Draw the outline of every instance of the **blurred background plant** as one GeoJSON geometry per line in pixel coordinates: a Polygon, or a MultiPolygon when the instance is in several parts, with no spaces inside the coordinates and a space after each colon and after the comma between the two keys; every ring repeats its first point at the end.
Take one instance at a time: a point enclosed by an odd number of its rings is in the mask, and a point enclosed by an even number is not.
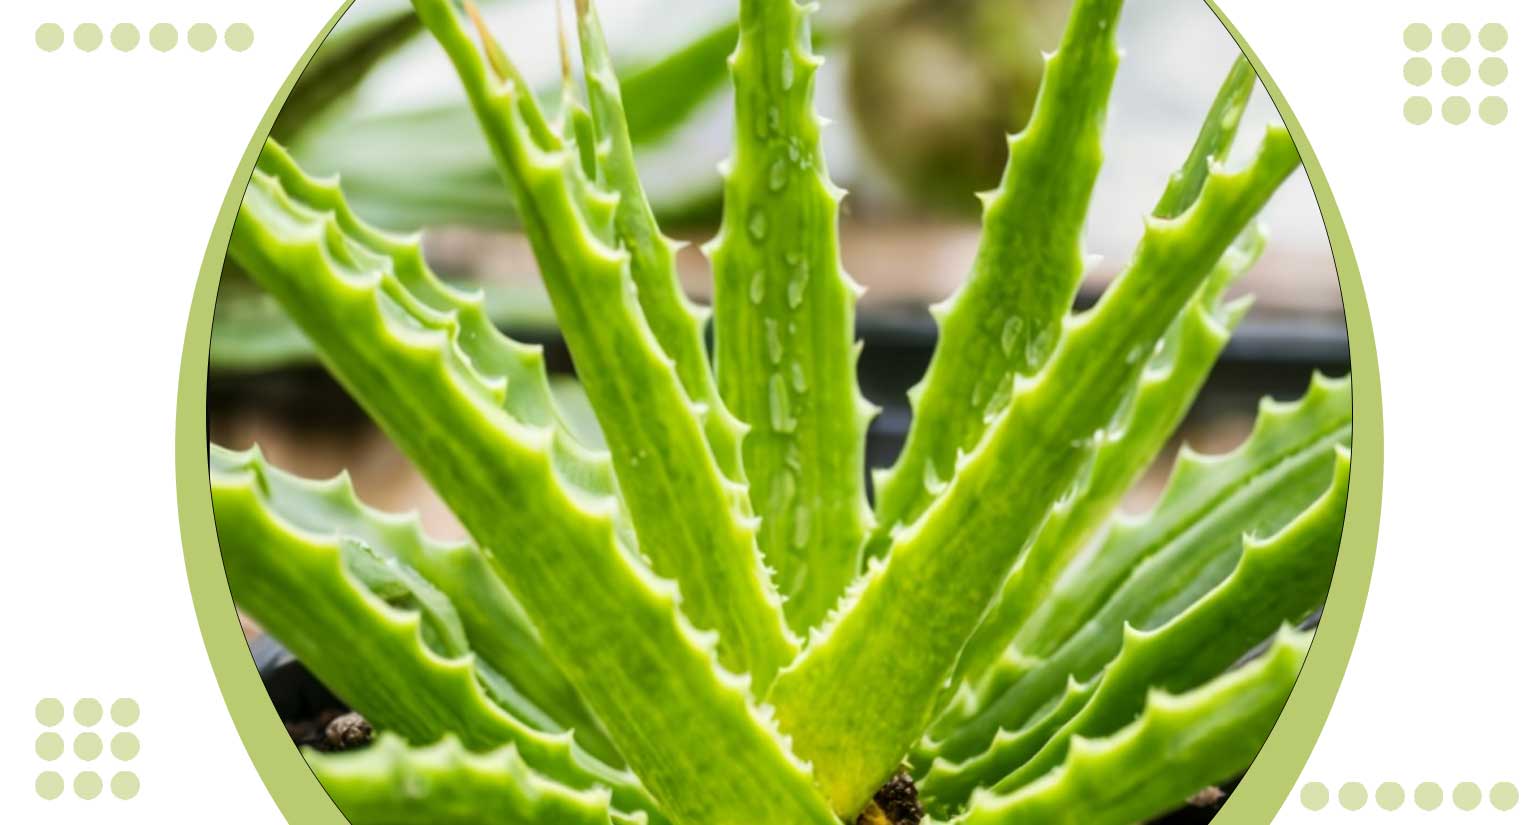
{"type": "MultiPolygon", "coordinates": [[[[825,0],[815,37],[828,62],[818,77],[817,108],[837,124],[823,133],[831,175],[851,192],[844,202],[842,249],[845,266],[870,289],[860,302],[859,335],[867,343],[859,368],[864,393],[885,410],[870,430],[871,465],[889,465],[908,427],[907,389],[920,378],[936,338],[927,307],[951,293],[968,272],[979,229],[974,192],[994,186],[1004,159],[1004,135],[1026,122],[1038,86],[1042,48],[1058,40],[1069,3],[1059,0],[825,0]]],[[[529,249],[457,78],[405,0],[357,0],[317,54],[285,108],[273,134],[313,173],[339,174],[349,199],[366,219],[401,231],[421,227],[433,268],[461,282],[485,288],[496,323],[519,339],[545,344],[558,393],[595,442],[602,437],[584,407],[529,249]]],[[[240,448],[259,440],[273,462],[309,477],[349,470],[365,500],[385,509],[418,509],[433,534],[452,539],[464,533],[419,475],[315,362],[307,341],[268,297],[231,271],[221,287],[210,360],[210,435],[221,444],[240,448]]],[[[731,102],[725,62],[736,42],[735,4],[710,0],[602,0],[647,191],[669,234],[697,244],[718,226],[721,186],[717,166],[731,148],[731,102]]],[[[1118,36],[1139,70],[1121,74],[1111,101],[1103,167],[1087,228],[1088,249],[1104,258],[1086,274],[1086,301],[1124,264],[1141,232],[1142,217],[1182,158],[1236,46],[1201,0],[1147,0],[1126,7],[1118,36]]],[[[1256,293],[1256,308],[1239,328],[1178,438],[1208,452],[1229,449],[1245,437],[1258,396],[1299,397],[1314,369],[1338,376],[1349,369],[1337,274],[1307,178],[1298,174],[1280,189],[1263,216],[1271,231],[1267,252],[1235,291],[1256,293]]],[[[485,14],[534,87],[558,97],[561,76],[555,4],[542,0],[483,0],[485,14]]],[[[1262,92],[1249,105],[1235,154],[1241,157],[1276,111],[1262,92]]],[[[691,296],[708,301],[710,274],[696,249],[681,254],[681,275],[691,296]]],[[[1161,485],[1167,456],[1132,499],[1149,502],[1161,485]]]]}

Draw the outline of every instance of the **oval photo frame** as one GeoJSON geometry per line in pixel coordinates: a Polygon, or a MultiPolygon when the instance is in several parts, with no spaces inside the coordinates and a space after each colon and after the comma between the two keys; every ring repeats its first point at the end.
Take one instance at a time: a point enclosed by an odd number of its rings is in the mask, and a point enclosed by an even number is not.
{"type": "MultiPolygon", "coordinates": [[[[1214,0],[1205,1],[1252,65],[1293,139],[1320,210],[1333,256],[1344,306],[1352,371],[1353,439],[1347,510],[1335,572],[1316,635],[1285,708],[1256,760],[1214,820],[1217,825],[1271,821],[1290,793],[1318,739],[1340,685],[1358,633],[1373,568],[1381,510],[1384,460],[1382,399],[1379,366],[1364,287],[1339,207],[1308,138],[1266,67],[1214,0]]],[[[188,580],[203,640],[230,715],[256,770],[285,819],[310,825],[349,825],[286,734],[257,671],[240,628],[218,545],[211,502],[206,425],[207,369],[214,304],[233,225],[261,149],[284,103],[320,46],[355,0],[345,0],[291,71],[262,118],[237,167],[210,236],[191,301],[179,376],[175,433],[177,502],[188,580]]]]}

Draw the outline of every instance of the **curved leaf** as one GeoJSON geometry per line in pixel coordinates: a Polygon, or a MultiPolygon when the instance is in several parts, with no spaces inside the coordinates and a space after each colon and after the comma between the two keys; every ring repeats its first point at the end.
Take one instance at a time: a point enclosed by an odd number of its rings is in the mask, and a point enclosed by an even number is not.
{"type": "Polygon", "coordinates": [[[978,687],[973,706],[950,709],[965,721],[953,724],[943,738],[923,750],[957,763],[987,748],[998,731],[1017,729],[1037,714],[1062,690],[1070,674],[1082,679],[1103,667],[1120,648],[1120,628],[1127,622],[1141,629],[1156,628],[1205,595],[1237,567],[1244,535],[1265,535],[1278,531],[1313,503],[1334,479],[1336,447],[1348,443],[1351,430],[1351,396],[1348,380],[1316,376],[1305,396],[1285,404],[1263,400],[1253,433],[1242,446],[1222,457],[1183,452],[1157,506],[1144,517],[1116,522],[1103,542],[1084,556],[1029,619],[1017,642],[1020,653],[1041,663],[1016,680],[987,679],[978,687]]]}
{"type": "Polygon", "coordinates": [[[511,746],[487,753],[472,753],[451,738],[427,747],[412,748],[402,739],[385,734],[366,749],[334,754],[306,751],[305,756],[313,773],[351,825],[623,825],[645,823],[644,817],[630,817],[609,810],[607,793],[600,790],[574,790],[534,771],[511,746]]]}
{"type": "Polygon", "coordinates": [[[674,822],[704,825],[743,820],[766,806],[807,822],[832,821],[804,766],[794,761],[762,710],[753,707],[745,687],[717,666],[711,639],[696,631],[679,612],[677,588],[656,578],[623,540],[617,500],[595,489],[592,478],[573,480],[553,423],[534,427],[509,412],[506,402],[514,387],[479,371],[458,343],[465,334],[456,314],[434,310],[398,286],[385,258],[357,255],[335,213],[300,210],[258,174],[236,220],[230,254],[284,306],[314,343],[329,369],[422,472],[493,560],[493,567],[525,608],[549,654],[585,700],[627,762],[674,822]]]}
{"type": "Polygon", "coordinates": [[[611,787],[626,810],[655,810],[634,776],[603,764],[575,745],[570,735],[538,731],[495,699],[497,676],[474,653],[448,642],[431,643],[428,627],[453,615],[446,602],[391,604],[353,572],[349,555],[357,551],[358,537],[289,522],[270,497],[266,465],[255,451],[237,455],[223,451],[213,457],[211,488],[221,551],[234,598],[246,612],[283,643],[333,692],[377,726],[418,743],[432,742],[451,732],[471,748],[484,750],[510,743],[537,769],[575,787],[611,787]]]}
{"type": "Polygon", "coordinates": [[[1311,637],[1282,627],[1279,637],[1264,656],[1185,694],[1173,695],[1155,689],[1147,698],[1145,714],[1124,729],[1102,739],[1074,739],[1064,765],[1021,790],[1008,794],[979,793],[968,812],[952,821],[966,825],[1120,825],[1147,820],[1177,808],[1199,790],[1242,773],[1255,758],[1289,697],[1311,637]]]}
{"type": "MultiPolygon", "coordinates": [[[[1327,592],[1340,539],[1349,480],[1348,450],[1337,446],[1331,483],[1322,496],[1286,526],[1266,538],[1240,537],[1241,551],[1236,567],[1227,578],[1176,617],[1148,631],[1125,623],[1119,654],[1103,670],[1089,700],[1067,720],[1059,719],[1057,710],[1019,731],[1000,734],[986,753],[958,767],[939,761],[923,780],[923,791],[940,804],[957,805],[975,788],[989,786],[996,794],[1018,789],[1060,765],[1074,736],[1093,737],[1110,734],[1140,713],[1145,695],[1151,687],[1179,693],[1211,679],[1268,636],[1276,625],[1301,619],[1321,604],[1327,592]]],[[[1077,683],[1069,676],[1068,696],[1077,683]]]]}

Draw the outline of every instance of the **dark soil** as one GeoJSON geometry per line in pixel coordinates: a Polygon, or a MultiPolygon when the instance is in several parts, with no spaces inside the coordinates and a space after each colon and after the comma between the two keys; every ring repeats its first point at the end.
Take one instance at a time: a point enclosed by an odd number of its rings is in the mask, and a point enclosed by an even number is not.
{"type": "Polygon", "coordinates": [[[289,652],[269,636],[262,635],[251,640],[249,647],[265,687],[292,741],[297,745],[323,751],[340,751],[361,747],[372,741],[373,729],[367,721],[321,685],[289,652]]]}
{"type": "Polygon", "coordinates": [[[1153,821],[1148,825],[1206,825],[1213,821],[1230,794],[1231,788],[1209,787],[1187,800],[1186,807],[1153,821]]]}
{"type": "Polygon", "coordinates": [[[876,794],[872,802],[860,816],[857,825],[920,825],[925,813],[919,801],[916,785],[908,773],[902,771],[891,778],[876,794]]]}
{"type": "Polygon", "coordinates": [[[291,721],[285,720],[285,726],[290,737],[296,745],[327,752],[345,751],[365,746],[373,740],[373,727],[358,713],[337,709],[327,709],[307,719],[291,721]]]}

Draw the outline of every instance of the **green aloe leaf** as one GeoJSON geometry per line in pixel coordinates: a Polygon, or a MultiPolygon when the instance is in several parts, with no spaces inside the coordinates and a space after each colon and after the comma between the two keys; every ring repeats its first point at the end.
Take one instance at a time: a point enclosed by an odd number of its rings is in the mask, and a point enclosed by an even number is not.
{"type": "MultiPolygon", "coordinates": [[[[957,671],[956,684],[980,681],[1046,598],[1082,548],[1143,473],[1181,422],[1250,302],[1245,300],[1222,305],[1218,298],[1223,287],[1256,260],[1262,236],[1254,233],[1228,251],[1201,297],[1182,313],[1167,336],[1159,342],[1159,356],[1148,366],[1128,406],[1093,457],[1088,479],[1063,506],[1053,509],[1016,568],[1010,574],[996,603],[968,642],[957,671]]],[[[942,738],[942,728],[929,733],[942,738]]]]}
{"type": "Polygon", "coordinates": [[[731,671],[749,674],[759,693],[796,650],[755,544],[753,523],[745,508],[745,492],[729,480],[713,455],[702,414],[648,325],[626,251],[616,240],[615,217],[623,198],[596,186],[581,167],[579,153],[557,137],[513,67],[481,26],[488,59],[482,57],[457,10],[446,0],[417,0],[418,13],[457,67],[521,216],[578,372],[605,435],[626,505],[632,515],[640,550],[656,573],[677,582],[686,614],[698,627],[719,633],[721,662],[731,671]]]}
{"type": "Polygon", "coordinates": [[[486,753],[473,753],[451,738],[429,746],[413,747],[401,738],[385,734],[366,749],[333,754],[305,751],[309,767],[351,825],[482,825],[493,822],[505,825],[639,825],[647,820],[610,811],[608,793],[600,789],[575,789],[546,777],[528,765],[515,748],[507,747],[486,753]]]}
{"type": "Polygon", "coordinates": [[[1119,654],[1108,664],[1086,704],[1066,721],[1056,719],[1056,711],[1016,732],[999,734],[985,754],[958,766],[941,761],[923,778],[923,791],[939,805],[957,806],[976,788],[989,786],[997,794],[1019,789],[1057,767],[1065,757],[1073,737],[1099,737],[1114,732],[1137,716],[1148,688],[1183,692],[1219,674],[1281,623],[1297,621],[1323,602],[1332,576],[1332,562],[1338,550],[1349,483],[1348,451],[1337,445],[1331,483],[1321,497],[1283,528],[1266,538],[1240,537],[1241,553],[1233,573],[1194,604],[1164,624],[1147,631],[1125,623],[1119,654]]]}
{"type": "Polygon", "coordinates": [[[855,575],[858,552],[870,519],[863,481],[865,432],[875,410],[857,391],[854,307],[859,289],[842,269],[837,236],[838,207],[843,194],[829,179],[822,150],[821,124],[813,109],[814,74],[821,61],[811,52],[809,8],[790,0],[745,0],[740,7],[741,38],[729,62],[735,96],[734,151],[722,167],[725,187],[724,217],[720,233],[706,248],[714,273],[716,372],[725,403],[750,427],[743,449],[754,511],[762,520],[758,542],[774,575],[791,627],[801,632],[825,615],[855,575]]]}
{"type": "Polygon", "coordinates": [[[1071,736],[1105,736],[1140,713],[1142,694],[1153,686],[1177,692],[1189,689],[1227,668],[1242,653],[1266,637],[1276,621],[1297,622],[1322,604],[1327,592],[1339,546],[1348,491],[1350,462],[1347,448],[1336,446],[1333,482],[1320,499],[1279,532],[1264,538],[1244,537],[1237,567],[1224,581],[1179,615],[1149,632],[1126,626],[1119,656],[1106,668],[1103,681],[1088,705],[1037,754],[993,789],[1004,791],[1024,785],[1049,771],[1064,757],[1071,736]]]}
{"type": "Polygon", "coordinates": [[[1130,396],[1163,333],[1204,284],[1220,258],[1300,160],[1285,130],[1271,127],[1250,167],[1238,172],[1213,170],[1195,203],[1176,219],[1152,219],[1130,266],[1090,311],[1071,319],[1055,353],[1035,377],[1012,379],[1003,404],[976,450],[958,462],[955,477],[916,523],[894,536],[889,558],[873,566],[851,603],[776,682],[769,695],[800,756],[812,762],[840,813],[854,812],[894,768],[928,724],[964,644],[985,614],[1027,543],[1052,508],[1080,482],[1118,407],[1130,396]]]}
{"type": "MultiPolygon", "coordinates": [[[[958,686],[978,679],[1014,637],[1082,547],[1139,478],[1176,429],[1199,392],[1227,341],[1246,312],[1249,301],[1221,305],[1223,291],[1253,265],[1264,247],[1264,233],[1255,227],[1246,232],[1226,253],[1202,291],[1158,344],[1161,356],[1152,360],[1128,408],[1124,410],[1094,459],[1090,477],[1065,506],[1054,510],[1009,578],[1000,597],[966,647],[954,684],[958,686]]],[[[1203,187],[1213,161],[1225,161],[1257,77],[1244,57],[1238,57],[1215,97],[1183,167],[1173,175],[1152,214],[1171,219],[1189,207],[1203,187]]]]}
{"type": "Polygon", "coordinates": [[[288,483],[271,475],[257,453],[214,452],[211,457],[213,502],[224,563],[236,603],[285,645],[330,689],[380,729],[393,731],[415,743],[429,743],[451,733],[473,749],[484,750],[511,743],[538,770],[577,787],[613,788],[620,806],[627,810],[655,810],[647,794],[630,774],[600,762],[574,743],[570,735],[541,731],[516,715],[520,707],[501,688],[508,681],[442,628],[460,621],[447,599],[419,598],[427,589],[419,580],[412,589],[416,598],[400,592],[401,579],[384,580],[377,566],[363,570],[370,547],[380,547],[378,534],[352,535],[334,527],[317,532],[312,524],[289,521],[295,502],[272,490],[288,483]]]}
{"type": "Polygon", "coordinates": [[[876,558],[886,554],[892,533],[915,521],[955,473],[958,456],[974,449],[985,430],[989,411],[1006,400],[1015,376],[1037,373],[1055,346],[1083,272],[1082,229],[1102,158],[1101,140],[1106,108],[1119,59],[1114,37],[1123,0],[1088,0],[1075,5],[1059,50],[1046,60],[1038,100],[1026,129],[1009,139],[1009,158],[999,189],[983,195],[982,238],[969,279],[955,295],[932,311],[939,324],[939,341],[925,378],[910,392],[914,419],[899,458],[891,469],[876,474],[877,530],[866,551],[876,558]]]}
{"type": "Polygon", "coordinates": [[[464,347],[460,313],[436,310],[402,288],[386,257],[361,255],[334,211],[305,210],[259,171],[237,218],[230,248],[233,258],[279,301],[314,343],[329,370],[413,461],[491,558],[494,568],[526,610],[550,656],[576,689],[671,821],[702,824],[748,820],[766,806],[800,822],[832,822],[806,768],[792,758],[765,712],[753,705],[745,685],[719,668],[711,637],[697,631],[680,613],[677,587],[657,578],[625,542],[618,501],[597,485],[609,476],[605,461],[596,462],[591,477],[573,478],[579,467],[563,455],[554,421],[533,425],[513,414],[508,400],[529,388],[483,372],[464,347]]]}
{"type": "Polygon", "coordinates": [[[1153,212],[1155,216],[1169,218],[1176,216],[1189,208],[1197,197],[1209,173],[1212,161],[1226,162],[1256,82],[1257,76],[1245,56],[1240,54],[1235,60],[1213,100],[1211,107],[1181,168],[1172,174],[1153,212]]]}
{"type": "Polygon", "coordinates": [[[1073,739],[1064,765],[1027,786],[1008,794],[979,793],[966,813],[950,821],[966,825],[1118,825],[1150,819],[1177,808],[1199,790],[1239,774],[1250,765],[1264,743],[1289,696],[1310,642],[1310,635],[1284,628],[1265,655],[1200,687],[1177,695],[1154,689],[1147,697],[1144,712],[1136,721],[1107,737],[1073,739]]]}
{"type": "Polygon", "coordinates": [[[968,283],[936,310],[940,347],[913,398],[915,425],[897,463],[877,481],[877,509],[865,499],[863,442],[874,410],[858,389],[857,284],[842,270],[837,215],[843,193],[830,181],[813,103],[812,7],[796,0],[743,0],[735,19],[677,51],[658,28],[647,70],[610,53],[592,0],[575,0],[581,69],[561,21],[562,85],[520,69],[472,0],[412,0],[416,21],[382,18],[378,68],[399,58],[454,77],[468,99],[416,146],[442,201],[417,200],[407,210],[462,210],[482,201],[500,223],[511,205],[533,252],[581,386],[556,392],[539,349],[503,336],[485,295],[445,284],[426,266],[417,238],[394,236],[361,221],[336,181],[313,178],[270,142],[257,164],[230,241],[229,271],[245,272],[294,323],[285,340],[303,342],[426,478],[473,539],[450,544],[425,539],[416,522],[365,508],[345,479],[314,483],[270,468],[257,454],[212,449],[213,497],[235,597],[385,734],[375,747],[344,755],[305,754],[360,820],[816,825],[880,818],[879,787],[905,769],[934,816],[981,822],[1113,822],[1147,819],[1244,770],[1284,703],[1308,638],[1288,628],[1322,601],[1348,482],[1349,381],[1317,378],[1301,401],[1265,402],[1249,442],[1227,456],[1180,455],[1162,500],[1149,515],[1112,520],[1112,511],[1176,429],[1248,304],[1225,301],[1225,291],[1264,246],[1259,210],[1300,162],[1288,135],[1277,126],[1242,169],[1227,163],[1255,77],[1243,59],[1228,73],[1182,167],[1171,178],[1130,261],[1090,310],[1072,313],[1083,269],[1082,227],[1102,159],[1101,131],[1119,56],[1115,36],[1123,0],[1077,0],[1062,43],[1048,58],[1034,118],[1008,142],[1008,164],[997,190],[983,195],[983,238],[968,283]],[[712,93],[697,63],[735,44],[721,76],[736,98],[720,235],[706,248],[715,276],[714,352],[705,312],[679,288],[678,245],[658,228],[663,196],[642,184],[647,142],[712,93]],[[438,176],[426,148],[451,155],[468,176],[438,176]]]}
{"type": "Polygon", "coordinates": [[[1039,663],[1020,677],[987,678],[968,707],[950,709],[964,720],[950,725],[941,739],[924,747],[925,752],[958,763],[988,748],[998,731],[1018,729],[1058,696],[1070,674],[1081,679],[1099,670],[1116,654],[1122,640],[1117,630],[1126,623],[1145,630],[1158,627],[1205,595],[1237,567],[1244,535],[1267,535],[1286,525],[1315,501],[1334,479],[1336,447],[1348,445],[1351,433],[1351,394],[1348,380],[1316,376],[1304,397],[1291,403],[1261,402],[1253,433],[1242,446],[1223,456],[1202,456],[1186,449],[1182,452],[1160,501],[1145,517],[1117,521],[1106,536],[1056,588],[1027,621],[1016,642],[1020,654],[1039,663]]]}
{"type": "MultiPolygon", "coordinates": [[[[441,281],[426,264],[418,238],[382,232],[363,221],[349,205],[337,180],[319,180],[307,175],[283,147],[270,139],[261,153],[243,211],[253,226],[265,222],[297,231],[308,225],[308,232],[332,222],[333,229],[324,240],[334,254],[355,267],[374,270],[384,288],[395,294],[395,305],[421,323],[443,323],[451,317],[453,363],[489,386],[501,409],[528,427],[554,427],[554,446],[564,480],[593,495],[611,495],[617,488],[608,459],[583,447],[565,421],[553,395],[540,348],[511,340],[499,332],[483,292],[468,292],[441,281]]],[[[287,313],[297,323],[296,313],[287,313]]]]}
{"type": "Polygon", "coordinates": [[[948,817],[960,812],[971,800],[975,792],[1006,776],[1026,758],[1019,755],[1034,753],[1050,741],[1055,732],[1069,724],[1095,696],[1104,677],[1101,671],[1083,683],[1070,676],[1060,699],[1047,712],[1019,730],[1000,732],[987,751],[959,764],[940,759],[927,768],[919,784],[921,798],[928,811],[935,816],[948,817]]]}
{"type": "MultiPolygon", "coordinates": [[[[329,37],[300,83],[298,116],[284,112],[278,136],[308,168],[344,176],[358,209],[372,220],[393,228],[453,225],[508,227],[518,221],[470,106],[465,102],[456,76],[436,61],[434,44],[405,0],[360,0],[341,21],[346,37],[329,37]],[[352,25],[361,14],[368,26],[352,25]]],[[[663,213],[672,218],[690,218],[719,197],[710,166],[677,149],[710,125],[713,106],[726,92],[725,59],[737,38],[734,8],[711,0],[642,0],[625,9],[625,20],[650,19],[648,25],[626,25],[616,32],[614,61],[649,189],[663,213]]],[[[490,23],[516,39],[519,56],[525,47],[550,43],[545,4],[528,0],[483,0],[490,23]]],[[[528,80],[542,101],[557,99],[560,79],[553,59],[533,61],[528,80]]]]}
{"type": "Polygon", "coordinates": [[[438,639],[457,640],[446,653],[457,656],[472,652],[494,675],[486,681],[502,704],[522,721],[554,734],[572,728],[581,744],[614,765],[623,763],[566,679],[548,659],[527,616],[505,585],[495,576],[480,549],[467,542],[437,542],[425,536],[416,517],[389,514],[363,506],[346,474],[324,482],[300,478],[269,465],[258,452],[236,453],[214,445],[209,452],[215,472],[228,475],[231,486],[242,479],[275,519],[295,530],[317,535],[335,534],[343,538],[348,572],[364,581],[375,594],[384,595],[384,587],[403,591],[423,612],[424,626],[438,639]]]}
{"type": "Polygon", "coordinates": [[[618,238],[630,255],[630,273],[647,322],[676,371],[691,401],[705,406],[704,425],[711,449],[722,471],[733,481],[745,481],[741,452],[744,425],[728,411],[716,388],[703,338],[708,311],[690,302],[681,289],[675,256],[680,245],[663,234],[645,194],[634,159],[633,118],[625,107],[620,80],[612,63],[594,4],[584,0],[578,3],[578,28],[587,89],[602,146],[598,158],[604,183],[620,195],[614,225],[618,238]]]}
{"type": "MultiPolygon", "coordinates": [[[[223,274],[214,313],[209,356],[209,374],[232,376],[270,372],[291,367],[319,365],[313,346],[270,296],[250,285],[245,274],[232,269],[223,274]]],[[[545,330],[555,327],[553,311],[542,287],[494,283],[482,284],[451,280],[445,282],[450,292],[466,295],[478,292],[482,295],[486,314],[495,327],[502,330],[545,330]]]]}

